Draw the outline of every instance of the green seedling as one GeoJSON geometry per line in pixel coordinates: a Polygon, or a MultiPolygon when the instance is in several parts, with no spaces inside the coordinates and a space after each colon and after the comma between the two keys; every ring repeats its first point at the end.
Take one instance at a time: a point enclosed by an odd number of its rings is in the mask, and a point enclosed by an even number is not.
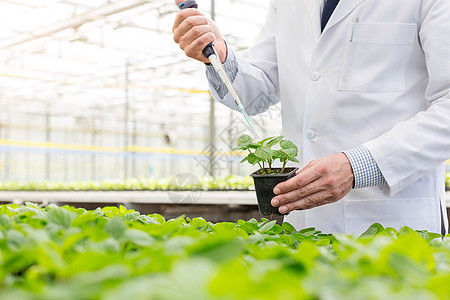
{"type": "Polygon", "coordinates": [[[355,235],[327,234],[313,228],[296,228],[288,223],[277,224],[275,220],[255,219],[213,223],[201,217],[191,218],[183,216],[167,220],[160,214],[143,214],[123,206],[109,206],[92,210],[67,206],[61,207],[51,204],[46,207],[33,203],[0,205],[0,300],[67,299],[73,300],[92,299],[118,300],[125,299],[147,299],[170,300],[176,299],[223,300],[257,299],[262,300],[289,299],[450,299],[450,235],[443,238],[438,234],[404,227],[395,229],[374,223],[358,239],[355,235]]]}
{"type": "Polygon", "coordinates": [[[261,170],[261,174],[281,174],[284,172],[287,162],[291,161],[294,162],[299,162],[296,158],[298,154],[298,148],[294,143],[288,140],[283,140],[284,136],[270,137],[257,142],[255,142],[248,134],[243,134],[238,139],[238,147],[234,148],[233,151],[239,150],[248,151],[249,153],[241,162],[241,163],[246,161],[251,164],[254,165],[258,164],[261,170]],[[278,160],[282,163],[282,168],[273,168],[273,164],[278,160]]]}

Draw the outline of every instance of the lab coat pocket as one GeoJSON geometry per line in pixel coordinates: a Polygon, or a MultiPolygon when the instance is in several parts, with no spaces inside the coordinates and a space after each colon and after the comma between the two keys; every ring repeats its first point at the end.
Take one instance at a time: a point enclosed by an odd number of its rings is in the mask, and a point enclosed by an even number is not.
{"type": "Polygon", "coordinates": [[[368,92],[374,93],[379,92],[392,92],[403,91],[405,88],[405,73],[408,62],[412,54],[413,47],[417,34],[417,25],[414,23],[359,23],[355,21],[354,23],[349,25],[345,55],[338,89],[345,91],[368,92]]]}

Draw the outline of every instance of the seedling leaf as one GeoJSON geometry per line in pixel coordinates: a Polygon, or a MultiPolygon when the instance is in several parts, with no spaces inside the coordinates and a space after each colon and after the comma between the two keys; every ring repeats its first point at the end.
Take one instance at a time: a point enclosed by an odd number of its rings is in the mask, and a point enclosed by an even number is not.
{"type": "Polygon", "coordinates": [[[273,228],[276,223],[276,220],[274,220],[264,223],[263,224],[259,229],[260,232],[264,232],[269,230],[273,228]]]}
{"type": "Polygon", "coordinates": [[[263,145],[264,143],[265,142],[274,138],[275,137],[270,137],[265,139],[264,139],[258,142],[260,145],[263,145]]]}
{"type": "Polygon", "coordinates": [[[280,151],[284,153],[289,159],[297,156],[298,152],[298,150],[293,148],[288,148],[290,149],[281,149],[280,151]]]}
{"type": "Polygon", "coordinates": [[[285,232],[288,233],[296,232],[296,231],[295,227],[290,224],[291,223],[285,222],[283,223],[281,224],[283,225],[281,225],[285,232]]]}
{"type": "Polygon", "coordinates": [[[280,145],[282,149],[286,149],[297,148],[291,141],[287,140],[282,140],[280,143],[280,145]]]}
{"type": "Polygon", "coordinates": [[[104,228],[105,232],[117,240],[121,239],[124,235],[126,230],[126,225],[121,219],[117,217],[114,217],[108,221],[104,228]]]}
{"type": "Polygon", "coordinates": [[[271,159],[273,154],[273,150],[266,146],[262,146],[262,147],[256,150],[254,154],[259,158],[263,159],[263,160],[267,161],[271,159]]]}
{"type": "Polygon", "coordinates": [[[238,146],[241,147],[246,147],[250,144],[251,144],[253,140],[252,139],[249,135],[245,134],[242,134],[238,139],[238,146]]]}
{"type": "Polygon", "coordinates": [[[266,144],[268,147],[272,147],[278,144],[284,137],[285,136],[278,136],[276,137],[271,140],[266,144]]]}
{"type": "Polygon", "coordinates": [[[254,154],[252,153],[247,156],[247,159],[250,164],[254,165],[262,160],[254,154]]]}

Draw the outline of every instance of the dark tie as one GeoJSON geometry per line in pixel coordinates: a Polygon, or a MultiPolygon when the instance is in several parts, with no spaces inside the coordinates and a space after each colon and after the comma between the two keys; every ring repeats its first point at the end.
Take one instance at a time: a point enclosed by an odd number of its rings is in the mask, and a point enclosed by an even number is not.
{"type": "Polygon", "coordinates": [[[323,31],[327,23],[330,18],[336,7],[339,2],[339,0],[327,0],[323,10],[321,24],[321,30],[323,31]]]}

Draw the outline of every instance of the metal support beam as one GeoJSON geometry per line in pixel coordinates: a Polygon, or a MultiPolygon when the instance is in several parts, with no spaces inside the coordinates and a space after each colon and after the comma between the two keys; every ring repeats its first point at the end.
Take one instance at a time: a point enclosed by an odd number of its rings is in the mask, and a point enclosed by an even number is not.
{"type": "Polygon", "coordinates": [[[82,14],[76,15],[70,19],[64,20],[36,30],[32,32],[20,34],[10,38],[1,40],[0,43],[0,49],[12,48],[12,47],[26,43],[40,38],[45,37],[70,28],[76,29],[86,23],[90,22],[130,9],[150,3],[148,0],[120,0],[86,12],[82,14]]]}
{"type": "MultiPolygon", "coordinates": [[[[92,155],[91,153],[91,174],[90,176],[91,180],[97,180],[97,158],[97,154],[93,153],[92,155]]],[[[97,134],[95,118],[93,116],[91,119],[91,130],[92,128],[91,135],[91,146],[96,146],[97,144],[97,134]]]]}
{"type": "MultiPolygon", "coordinates": [[[[45,178],[46,180],[50,180],[50,175],[51,177],[50,171],[51,157],[49,152],[47,149],[45,156],[45,178]]],[[[45,133],[45,141],[48,143],[50,143],[51,138],[50,123],[50,116],[48,113],[45,117],[45,122],[46,126],[45,133]]]]}
{"type": "MultiPolygon", "coordinates": [[[[132,163],[131,168],[132,166],[131,175],[133,178],[137,178],[137,158],[136,153],[134,147],[133,147],[131,159],[132,159],[132,163]]],[[[135,119],[133,119],[132,124],[133,124],[132,135],[132,145],[134,146],[138,144],[137,141],[137,123],[135,119]]]]}
{"type": "MultiPolygon", "coordinates": [[[[216,159],[215,155],[216,149],[216,133],[215,110],[215,101],[211,96],[210,99],[210,114],[209,118],[210,128],[210,142],[209,165],[209,175],[213,177],[215,176],[215,171],[216,159]]],[[[211,19],[215,21],[215,0],[211,0],[211,19]]]]}
{"type": "Polygon", "coordinates": [[[210,128],[209,132],[210,136],[210,140],[209,163],[209,175],[213,177],[217,174],[215,174],[216,156],[216,141],[215,139],[216,135],[215,114],[215,101],[211,96],[210,101],[210,128]]]}
{"type": "Polygon", "coordinates": [[[128,179],[128,173],[129,159],[128,155],[129,137],[129,130],[128,126],[129,120],[129,76],[130,60],[128,59],[126,60],[125,69],[125,91],[124,114],[124,146],[123,155],[124,153],[123,160],[123,173],[124,179],[128,179]]]}
{"type": "MultiPolygon", "coordinates": [[[[1,159],[0,164],[1,176],[0,180],[8,180],[8,173],[7,168],[8,168],[7,164],[8,160],[8,153],[2,146],[1,148],[0,157],[1,159]]],[[[5,139],[9,138],[8,132],[9,128],[2,125],[2,124],[8,122],[5,120],[6,116],[5,114],[0,112],[0,118],[1,116],[0,125],[0,139],[5,139]]]]}

